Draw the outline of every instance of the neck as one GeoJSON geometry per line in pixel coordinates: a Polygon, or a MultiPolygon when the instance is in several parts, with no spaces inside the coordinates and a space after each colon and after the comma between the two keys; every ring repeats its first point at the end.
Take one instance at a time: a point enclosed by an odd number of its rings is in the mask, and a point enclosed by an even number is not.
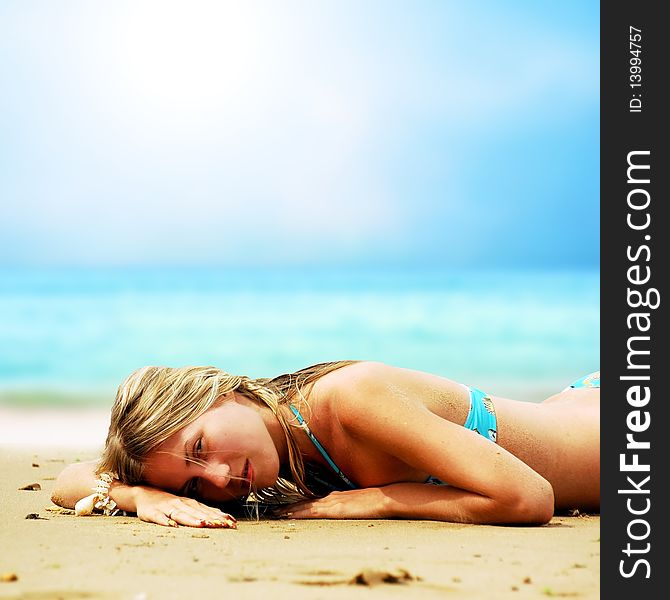
{"type": "MultiPolygon", "coordinates": [[[[320,464],[325,464],[324,460],[316,447],[303,428],[299,426],[295,416],[287,404],[284,404],[279,407],[286,422],[290,424],[292,434],[304,462],[320,464]]],[[[314,434],[312,425],[319,422],[315,415],[314,402],[310,402],[309,409],[305,412],[305,402],[292,403],[300,412],[314,434]]],[[[321,436],[325,437],[322,427],[317,426],[321,436]]]]}
{"type": "MultiPolygon", "coordinates": [[[[280,468],[289,470],[289,459],[288,444],[284,430],[280,423],[278,418],[267,405],[261,402],[255,402],[262,415],[265,424],[277,451],[280,463],[280,468]]],[[[287,404],[280,404],[278,409],[285,422],[288,423],[296,443],[301,456],[305,462],[313,462],[320,463],[324,461],[305,432],[299,427],[294,427],[290,425],[296,421],[295,417],[287,404]]]]}
{"type": "MultiPolygon", "coordinates": [[[[263,418],[269,433],[277,451],[281,467],[288,465],[289,461],[288,443],[283,429],[278,419],[269,407],[263,405],[263,418]]],[[[283,407],[281,405],[278,410],[282,411],[283,407]]]]}
{"type": "MultiPolygon", "coordinates": [[[[278,407],[281,415],[290,428],[299,452],[304,461],[314,461],[314,447],[302,428],[293,426],[296,421],[295,416],[287,404],[283,404],[278,407]]],[[[275,433],[270,427],[268,428],[278,450],[282,467],[289,468],[289,463],[288,444],[284,430],[276,417],[272,415],[275,426],[275,433]]]]}

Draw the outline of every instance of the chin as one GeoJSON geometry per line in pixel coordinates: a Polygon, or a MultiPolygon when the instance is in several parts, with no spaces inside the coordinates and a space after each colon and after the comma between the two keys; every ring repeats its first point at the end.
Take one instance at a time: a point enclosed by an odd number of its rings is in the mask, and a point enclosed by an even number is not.
{"type": "Polygon", "coordinates": [[[254,470],[254,486],[258,489],[275,485],[280,475],[279,472],[279,461],[273,458],[266,460],[257,465],[252,463],[254,470]]]}

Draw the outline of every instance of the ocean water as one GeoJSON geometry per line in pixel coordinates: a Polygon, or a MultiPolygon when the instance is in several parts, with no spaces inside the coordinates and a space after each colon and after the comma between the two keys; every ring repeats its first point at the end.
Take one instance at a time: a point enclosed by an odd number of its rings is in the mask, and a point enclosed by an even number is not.
{"type": "Polygon", "coordinates": [[[322,269],[280,270],[164,269],[0,269],[0,404],[39,405],[87,404],[98,406],[110,405],[120,380],[139,366],[212,364],[232,373],[267,377],[324,361],[344,359],[374,360],[435,373],[482,388],[493,394],[538,401],[584,374],[599,368],[599,273],[595,271],[530,271],[348,270],[322,269]]]}

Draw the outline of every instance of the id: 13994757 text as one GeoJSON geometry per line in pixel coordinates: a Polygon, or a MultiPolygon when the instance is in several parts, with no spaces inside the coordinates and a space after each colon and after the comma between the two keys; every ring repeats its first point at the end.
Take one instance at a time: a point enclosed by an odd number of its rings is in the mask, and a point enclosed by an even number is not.
{"type": "Polygon", "coordinates": [[[629,102],[629,112],[636,113],[642,112],[642,60],[641,56],[642,52],[642,30],[629,25],[629,49],[630,53],[629,66],[629,77],[631,92],[631,96],[629,102]]]}

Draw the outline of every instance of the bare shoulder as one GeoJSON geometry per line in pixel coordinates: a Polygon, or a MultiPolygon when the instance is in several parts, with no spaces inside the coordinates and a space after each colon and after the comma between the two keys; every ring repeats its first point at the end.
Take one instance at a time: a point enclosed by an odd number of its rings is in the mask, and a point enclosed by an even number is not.
{"type": "Polygon", "coordinates": [[[352,364],[327,374],[315,382],[313,390],[319,398],[326,401],[334,414],[345,428],[351,427],[355,429],[365,428],[388,419],[392,414],[411,409],[424,408],[418,396],[408,392],[417,373],[412,371],[378,362],[365,361],[352,364]]]}
{"type": "Polygon", "coordinates": [[[399,377],[399,372],[403,370],[380,362],[366,361],[360,361],[346,366],[326,374],[314,383],[314,390],[322,397],[336,399],[340,402],[346,402],[348,398],[355,397],[363,393],[378,390],[399,377]]]}

